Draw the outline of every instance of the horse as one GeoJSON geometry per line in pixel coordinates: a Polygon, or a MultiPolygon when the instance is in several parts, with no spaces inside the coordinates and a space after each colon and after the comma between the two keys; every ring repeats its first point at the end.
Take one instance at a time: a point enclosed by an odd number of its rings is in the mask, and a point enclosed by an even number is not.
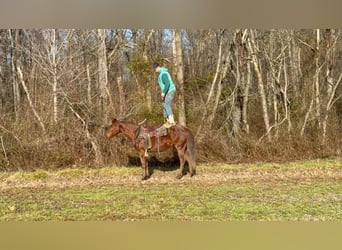
{"type": "Polygon", "coordinates": [[[182,178],[184,169],[185,162],[188,161],[190,175],[191,177],[196,174],[195,147],[194,136],[190,129],[184,126],[176,124],[170,127],[166,133],[162,135],[158,135],[158,129],[162,128],[159,126],[145,126],[142,124],[135,124],[118,120],[113,117],[111,125],[105,127],[105,136],[109,139],[120,133],[126,136],[129,140],[133,142],[134,147],[138,151],[143,171],[142,172],[142,180],[146,180],[150,177],[147,158],[148,158],[147,149],[153,152],[159,151],[163,151],[172,147],[176,148],[180,164],[179,171],[175,178],[179,179],[182,178]],[[146,132],[149,136],[149,144],[147,141],[146,132]]]}

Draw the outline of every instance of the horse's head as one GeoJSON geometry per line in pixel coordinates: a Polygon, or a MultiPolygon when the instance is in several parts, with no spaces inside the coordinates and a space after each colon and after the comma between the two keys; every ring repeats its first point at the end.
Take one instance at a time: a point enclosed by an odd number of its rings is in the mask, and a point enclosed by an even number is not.
{"type": "Polygon", "coordinates": [[[105,134],[108,139],[112,138],[113,137],[119,133],[120,131],[121,133],[120,128],[120,122],[115,118],[112,119],[112,124],[109,126],[105,127],[105,134]]]}

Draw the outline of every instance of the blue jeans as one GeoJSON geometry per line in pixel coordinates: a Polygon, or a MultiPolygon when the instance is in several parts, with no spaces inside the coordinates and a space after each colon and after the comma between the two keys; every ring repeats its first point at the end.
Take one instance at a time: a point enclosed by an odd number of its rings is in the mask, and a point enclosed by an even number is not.
{"type": "Polygon", "coordinates": [[[163,104],[162,103],[163,109],[163,113],[165,118],[170,117],[168,116],[173,115],[172,108],[172,103],[175,91],[170,91],[172,92],[168,92],[165,97],[163,104]]]}

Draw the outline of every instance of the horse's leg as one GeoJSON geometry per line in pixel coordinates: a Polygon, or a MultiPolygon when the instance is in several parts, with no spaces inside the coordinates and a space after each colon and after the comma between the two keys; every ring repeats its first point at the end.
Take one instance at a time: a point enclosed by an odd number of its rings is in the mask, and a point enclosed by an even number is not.
{"type": "Polygon", "coordinates": [[[185,154],[185,161],[187,161],[188,162],[190,175],[191,177],[195,175],[196,173],[194,164],[190,155],[190,153],[188,149],[186,149],[185,154]]]}
{"type": "Polygon", "coordinates": [[[183,146],[181,147],[176,147],[178,155],[180,162],[180,167],[179,172],[176,176],[177,180],[178,179],[182,178],[183,174],[184,167],[185,161],[185,148],[187,147],[183,146]]]}
{"type": "Polygon", "coordinates": [[[188,137],[186,146],[185,155],[185,160],[188,162],[190,174],[191,177],[196,174],[196,166],[195,153],[195,149],[194,138],[191,132],[188,137]]]}
{"type": "Polygon", "coordinates": [[[147,180],[149,177],[148,165],[147,158],[145,156],[145,150],[141,150],[139,153],[140,158],[142,166],[142,180],[147,180]]]}

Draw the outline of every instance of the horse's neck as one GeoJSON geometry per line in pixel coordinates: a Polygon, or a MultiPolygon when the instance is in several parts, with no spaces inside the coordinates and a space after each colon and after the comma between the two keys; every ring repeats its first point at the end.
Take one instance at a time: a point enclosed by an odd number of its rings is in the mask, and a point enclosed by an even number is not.
{"type": "Polygon", "coordinates": [[[125,123],[121,123],[122,127],[121,132],[129,139],[133,141],[133,140],[135,137],[136,132],[138,128],[138,126],[133,124],[125,123]]]}

